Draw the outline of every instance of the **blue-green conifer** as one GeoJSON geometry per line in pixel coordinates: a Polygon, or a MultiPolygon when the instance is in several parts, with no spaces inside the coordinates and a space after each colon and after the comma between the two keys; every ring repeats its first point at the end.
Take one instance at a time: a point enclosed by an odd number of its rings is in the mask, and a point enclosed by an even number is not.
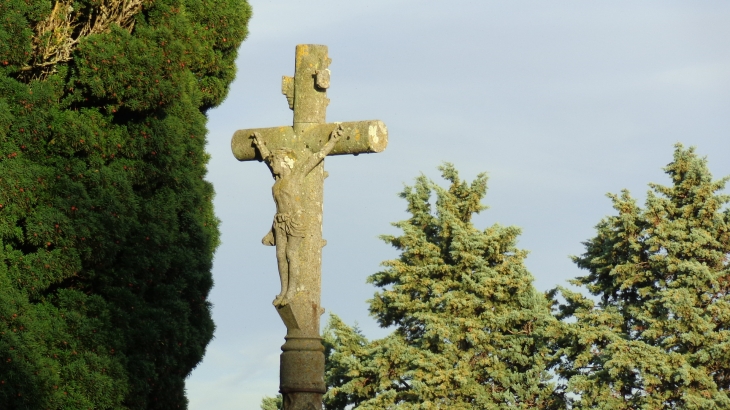
{"type": "Polygon", "coordinates": [[[557,403],[546,367],[550,359],[549,342],[555,323],[544,295],[534,290],[532,277],[523,264],[527,252],[515,246],[520,229],[496,224],[484,230],[477,229],[472,223],[472,216],[487,208],[480,203],[486,192],[486,176],[482,173],[470,184],[460,180],[453,166],[447,164],[439,169],[451,185],[446,189],[423,176],[417,178],[415,186],[406,188],[401,195],[407,201],[410,219],[393,224],[404,232],[398,236],[383,235],[384,240],[400,251],[400,258],[383,262],[385,269],[369,277],[369,281],[380,289],[370,301],[370,311],[382,327],[394,327],[393,333],[380,340],[368,341],[359,331],[348,326],[335,316],[330,319],[325,339],[328,350],[326,409],[343,409],[350,404],[359,409],[516,409],[553,408],[557,403]]]}
{"type": "Polygon", "coordinates": [[[671,180],[670,186],[651,184],[644,208],[639,206],[626,190],[620,195],[609,195],[617,214],[603,219],[596,227],[596,236],[585,242],[586,252],[573,260],[589,274],[574,280],[573,284],[587,288],[594,300],[567,289],[561,291],[567,302],[559,307],[559,316],[563,320],[563,337],[559,340],[556,372],[566,380],[566,397],[573,398],[572,408],[611,409],[711,409],[730,408],[730,232],[730,214],[725,206],[730,197],[720,193],[728,179],[713,180],[704,158],[698,157],[693,148],[686,149],[677,144],[673,161],[664,169],[671,180]]]}

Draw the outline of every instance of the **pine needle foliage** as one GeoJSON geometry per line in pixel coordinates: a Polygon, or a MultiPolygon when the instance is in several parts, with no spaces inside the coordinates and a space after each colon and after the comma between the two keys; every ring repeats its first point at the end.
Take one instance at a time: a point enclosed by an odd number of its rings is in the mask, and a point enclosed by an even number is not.
{"type": "Polygon", "coordinates": [[[369,281],[380,289],[370,301],[370,311],[382,327],[395,327],[394,332],[383,339],[370,342],[356,329],[348,326],[335,316],[331,316],[325,336],[328,360],[326,378],[330,388],[325,397],[327,409],[343,409],[350,404],[359,409],[504,409],[550,408],[556,404],[546,366],[549,360],[549,333],[555,324],[544,295],[534,290],[532,277],[523,264],[527,252],[516,247],[519,228],[494,225],[484,230],[477,229],[471,222],[473,216],[486,208],[480,203],[486,192],[487,175],[481,174],[470,184],[460,180],[454,166],[446,164],[439,168],[450,186],[445,189],[422,175],[400,195],[408,202],[409,219],[393,224],[404,232],[399,236],[386,235],[381,238],[401,252],[400,258],[383,262],[385,269],[369,277],[369,281]]]}
{"type": "Polygon", "coordinates": [[[724,207],[730,197],[720,193],[729,178],[713,181],[705,159],[698,157],[693,148],[686,149],[677,144],[673,161],[664,169],[672,182],[670,186],[651,184],[644,208],[640,207],[626,190],[620,195],[609,195],[617,214],[604,219],[596,226],[596,236],[585,243],[586,253],[572,259],[580,267],[588,271],[588,275],[572,280],[573,284],[587,288],[598,302],[562,288],[562,294],[566,301],[559,309],[561,319],[571,318],[572,322],[564,322],[564,337],[558,342],[560,359],[555,371],[567,381],[567,390],[575,398],[573,408],[620,409],[705,409],[730,408],[730,271],[727,264],[730,251],[730,215],[724,207]]]}
{"type": "Polygon", "coordinates": [[[212,211],[212,186],[203,179],[206,173],[206,110],[221,103],[235,74],[236,49],[245,37],[250,10],[245,0],[1,0],[0,5],[0,409],[186,409],[184,379],[200,361],[214,329],[207,297],[212,284],[212,254],[218,243],[218,223],[212,211]]]}
{"type": "Polygon", "coordinates": [[[263,398],[260,406],[261,410],[281,410],[283,407],[283,397],[280,393],[274,397],[269,397],[267,396],[263,398]]]}

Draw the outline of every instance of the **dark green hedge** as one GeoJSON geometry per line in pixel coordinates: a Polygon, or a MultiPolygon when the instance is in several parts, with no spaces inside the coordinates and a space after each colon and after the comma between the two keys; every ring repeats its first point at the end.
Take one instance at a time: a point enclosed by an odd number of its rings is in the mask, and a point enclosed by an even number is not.
{"type": "MultiPolygon", "coordinates": [[[[55,5],[49,0],[3,0],[0,4],[0,409],[160,409],[187,408],[183,380],[201,360],[214,329],[207,296],[212,284],[211,265],[219,234],[212,206],[213,189],[206,180],[206,110],[221,103],[234,76],[236,51],[246,35],[250,9],[245,0],[146,0],[131,31],[113,24],[106,32],[80,38],[68,62],[21,71],[37,59],[32,46],[39,22],[46,20],[55,5]]],[[[67,1],[77,13],[96,13],[101,0],[67,1]]]]}

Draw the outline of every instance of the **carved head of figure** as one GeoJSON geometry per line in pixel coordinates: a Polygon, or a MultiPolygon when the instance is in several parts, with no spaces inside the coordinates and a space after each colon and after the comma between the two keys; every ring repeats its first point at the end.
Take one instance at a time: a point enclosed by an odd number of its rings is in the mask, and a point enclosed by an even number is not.
{"type": "Polygon", "coordinates": [[[270,158],[269,164],[274,175],[275,176],[283,176],[289,173],[293,170],[296,160],[296,156],[293,150],[285,148],[283,149],[279,149],[272,151],[270,158]]]}

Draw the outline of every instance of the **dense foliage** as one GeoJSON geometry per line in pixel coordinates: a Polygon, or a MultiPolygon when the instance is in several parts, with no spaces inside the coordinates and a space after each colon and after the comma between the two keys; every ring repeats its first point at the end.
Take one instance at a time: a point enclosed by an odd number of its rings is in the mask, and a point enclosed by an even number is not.
{"type": "Polygon", "coordinates": [[[526,252],[515,247],[519,228],[494,225],[482,231],[472,226],[472,216],[486,208],[480,203],[486,192],[486,176],[481,174],[470,184],[460,180],[455,169],[448,164],[440,168],[450,186],[446,190],[424,176],[418,178],[414,187],[407,187],[401,195],[408,203],[409,219],[393,224],[404,232],[399,236],[384,236],[383,239],[401,252],[399,259],[384,262],[385,269],[371,276],[368,281],[381,289],[370,302],[370,310],[381,326],[396,328],[392,334],[381,340],[368,341],[360,332],[346,325],[334,315],[324,336],[327,347],[327,381],[329,388],[325,398],[327,409],[342,409],[354,404],[359,409],[412,408],[474,409],[529,408],[550,408],[556,404],[548,371],[550,331],[555,323],[546,298],[533,288],[532,277],[523,264],[526,252]]]}
{"type": "MultiPolygon", "coordinates": [[[[665,169],[672,182],[670,186],[652,184],[643,208],[626,192],[610,196],[618,214],[601,220],[595,237],[585,242],[586,252],[572,260],[589,273],[570,282],[588,290],[591,298],[562,287],[550,292],[556,318],[548,315],[546,301],[532,289],[530,276],[521,263],[526,253],[514,248],[518,230],[496,225],[482,232],[471,226],[470,217],[484,208],[480,204],[487,185],[482,174],[470,186],[460,180],[451,165],[442,168],[444,177],[452,183],[447,191],[422,176],[402,193],[412,218],[395,224],[404,234],[383,238],[402,252],[399,259],[384,262],[386,269],[368,278],[381,289],[370,302],[371,312],[383,327],[395,327],[395,331],[385,339],[370,341],[357,329],[332,316],[325,332],[327,393],[325,399],[326,409],[439,408],[469,409],[514,408],[622,409],[730,409],[730,223],[729,195],[720,194],[730,177],[714,182],[705,161],[693,150],[677,145],[673,161],[665,169]]],[[[276,399],[266,399],[267,408],[281,408],[276,399]]]]}
{"type": "Polygon", "coordinates": [[[212,255],[218,241],[217,221],[212,210],[212,187],[206,182],[205,111],[221,102],[235,73],[236,49],[245,37],[250,10],[245,0],[4,0],[0,2],[0,409],[162,409],[187,408],[183,380],[201,359],[214,329],[207,296],[211,286],[212,255]]]}
{"type": "Polygon", "coordinates": [[[571,319],[563,323],[564,336],[557,345],[560,358],[556,371],[568,382],[565,387],[574,399],[573,408],[622,409],[703,409],[730,408],[730,269],[727,264],[730,253],[730,212],[724,208],[730,197],[718,194],[729,178],[713,181],[704,159],[698,157],[693,149],[677,145],[673,161],[664,169],[673,183],[669,186],[652,184],[643,208],[625,191],[620,195],[610,195],[617,213],[602,220],[596,228],[596,236],[585,243],[586,252],[573,260],[589,274],[572,282],[588,289],[598,302],[563,288],[562,293],[566,300],[559,310],[561,319],[571,319]]]}
{"type": "Polygon", "coordinates": [[[281,410],[283,407],[283,397],[280,393],[274,397],[266,397],[262,398],[262,401],[260,406],[261,410],[281,410]]]}

